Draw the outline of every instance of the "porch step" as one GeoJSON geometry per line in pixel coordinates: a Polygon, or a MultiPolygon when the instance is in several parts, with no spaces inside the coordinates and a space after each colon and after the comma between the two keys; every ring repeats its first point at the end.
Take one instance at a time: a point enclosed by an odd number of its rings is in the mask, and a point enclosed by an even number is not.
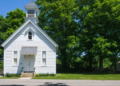
{"type": "Polygon", "coordinates": [[[34,77],[34,73],[26,73],[22,72],[21,75],[21,77],[34,77]]]}

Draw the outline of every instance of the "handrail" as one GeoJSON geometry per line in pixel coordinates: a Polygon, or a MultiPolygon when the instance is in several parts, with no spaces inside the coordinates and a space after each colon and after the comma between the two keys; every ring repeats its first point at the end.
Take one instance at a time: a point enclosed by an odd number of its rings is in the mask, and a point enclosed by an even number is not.
{"type": "Polygon", "coordinates": [[[23,66],[21,72],[23,72],[24,67],[23,66]]]}
{"type": "Polygon", "coordinates": [[[34,72],[36,68],[37,67],[34,67],[34,72]]]}

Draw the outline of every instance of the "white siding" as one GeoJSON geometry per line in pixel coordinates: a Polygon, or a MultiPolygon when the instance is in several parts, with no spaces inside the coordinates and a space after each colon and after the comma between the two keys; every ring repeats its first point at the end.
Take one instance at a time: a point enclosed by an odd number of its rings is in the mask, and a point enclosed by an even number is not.
{"type": "Polygon", "coordinates": [[[42,73],[42,74],[47,73],[49,73],[54,74],[52,73],[56,74],[56,70],[55,66],[37,66],[35,71],[36,71],[37,74],[42,73]]]}
{"type": "Polygon", "coordinates": [[[56,73],[56,48],[37,30],[33,25],[29,23],[30,24],[28,24],[24,27],[22,31],[18,32],[20,33],[16,35],[4,48],[4,74],[9,73],[21,73],[21,70],[23,66],[23,57],[24,56],[20,55],[20,53],[22,46],[36,46],[38,47],[37,54],[35,56],[35,72],[38,73],[56,73]],[[30,41],[26,38],[28,38],[26,33],[24,32],[28,29],[26,28],[33,28],[35,31],[33,36],[32,41],[30,41]],[[47,64],[46,67],[44,67],[41,65],[41,61],[42,51],[46,51],[47,56],[46,61],[47,64]],[[13,66],[13,51],[17,51],[18,53],[18,66],[14,67],[16,66],[13,66]]]}

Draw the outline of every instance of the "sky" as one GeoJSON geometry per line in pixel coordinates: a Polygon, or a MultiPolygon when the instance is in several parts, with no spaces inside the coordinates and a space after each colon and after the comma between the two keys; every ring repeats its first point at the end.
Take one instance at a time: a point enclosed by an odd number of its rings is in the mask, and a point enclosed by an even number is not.
{"type": "MultiPolygon", "coordinates": [[[[3,15],[1,16],[6,17],[7,13],[9,13],[11,11],[16,10],[14,9],[18,8],[24,11],[25,12],[26,12],[24,6],[25,5],[29,4],[31,0],[0,0],[0,15],[3,15]]],[[[35,1],[37,0],[33,0],[35,1]]]]}

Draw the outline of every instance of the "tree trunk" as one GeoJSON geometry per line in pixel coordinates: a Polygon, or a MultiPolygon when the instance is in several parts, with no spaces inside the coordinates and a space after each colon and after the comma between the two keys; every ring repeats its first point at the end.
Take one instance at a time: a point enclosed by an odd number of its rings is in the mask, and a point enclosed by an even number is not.
{"type": "Polygon", "coordinates": [[[91,71],[92,73],[92,68],[93,70],[92,66],[92,62],[93,58],[90,52],[89,51],[88,57],[89,55],[89,68],[88,68],[90,73],[91,71]]]}
{"type": "Polygon", "coordinates": [[[92,72],[92,57],[89,57],[89,72],[92,72]]]}
{"type": "Polygon", "coordinates": [[[99,71],[101,72],[103,69],[103,57],[100,56],[99,63],[99,71]]]}
{"type": "Polygon", "coordinates": [[[67,70],[67,64],[68,66],[67,59],[66,49],[61,49],[62,59],[62,67],[67,70]]]}

